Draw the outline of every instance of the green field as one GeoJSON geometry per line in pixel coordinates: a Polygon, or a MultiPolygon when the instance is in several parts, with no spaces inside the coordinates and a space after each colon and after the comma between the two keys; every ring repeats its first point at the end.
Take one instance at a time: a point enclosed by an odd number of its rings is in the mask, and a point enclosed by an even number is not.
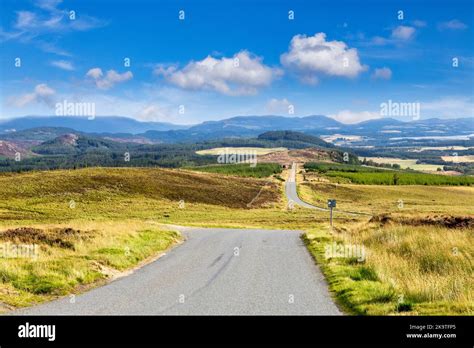
{"type": "Polygon", "coordinates": [[[358,184],[375,185],[442,185],[465,186],[474,185],[474,177],[466,176],[445,176],[432,174],[416,173],[409,173],[399,172],[391,173],[387,172],[383,173],[370,173],[362,172],[354,173],[333,171],[325,174],[326,177],[334,178],[337,183],[338,181],[345,182],[337,179],[348,179],[350,182],[358,184]]]}
{"type": "Polygon", "coordinates": [[[320,174],[334,182],[345,183],[351,183],[369,185],[428,185],[469,186],[474,185],[474,176],[448,176],[407,171],[385,170],[376,168],[353,165],[334,164],[307,163],[304,168],[309,172],[316,172],[320,174]]]}

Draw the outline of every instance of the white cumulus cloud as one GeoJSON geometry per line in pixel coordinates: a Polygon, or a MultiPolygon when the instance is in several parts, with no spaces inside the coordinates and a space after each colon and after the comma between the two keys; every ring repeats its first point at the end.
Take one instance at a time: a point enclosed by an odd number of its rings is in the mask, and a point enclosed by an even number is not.
{"type": "Polygon", "coordinates": [[[128,71],[121,74],[113,70],[108,70],[105,76],[100,68],[91,68],[86,74],[86,76],[92,78],[95,82],[96,86],[100,89],[104,89],[104,90],[112,88],[116,84],[127,81],[133,78],[132,72],[128,71]]]}
{"type": "Polygon", "coordinates": [[[318,82],[318,75],[338,76],[352,78],[357,76],[368,68],[361,64],[357,49],[348,47],[343,41],[326,41],[326,34],[321,32],[313,36],[299,35],[294,36],[291,41],[288,52],[281,55],[280,60],[283,66],[295,72],[300,78],[304,82],[312,84],[318,82]]]}
{"type": "Polygon", "coordinates": [[[281,75],[281,70],[269,67],[262,63],[262,58],[253,55],[247,51],[244,50],[239,52],[230,58],[224,57],[218,59],[211,56],[208,56],[202,60],[198,61],[192,61],[181,69],[174,66],[168,67],[160,65],[154,69],[154,74],[163,76],[170,83],[183,89],[198,90],[212,90],[227,95],[252,95],[257,93],[260,88],[270,85],[275,78],[281,75]]]}

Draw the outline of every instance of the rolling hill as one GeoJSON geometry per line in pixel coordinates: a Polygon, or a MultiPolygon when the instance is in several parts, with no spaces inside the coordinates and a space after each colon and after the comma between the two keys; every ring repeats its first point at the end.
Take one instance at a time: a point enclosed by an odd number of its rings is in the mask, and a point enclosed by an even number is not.
{"type": "Polygon", "coordinates": [[[81,134],[79,135],[72,133],[65,133],[51,140],[46,141],[37,146],[33,147],[32,151],[38,154],[45,155],[66,155],[86,153],[92,151],[121,151],[127,148],[125,144],[124,144],[97,137],[86,136],[81,134]]]}
{"type": "Polygon", "coordinates": [[[3,140],[0,140],[0,157],[11,158],[15,158],[16,154],[20,154],[20,158],[24,157],[32,155],[31,154],[31,153],[27,148],[17,144],[16,143],[3,140]]]}

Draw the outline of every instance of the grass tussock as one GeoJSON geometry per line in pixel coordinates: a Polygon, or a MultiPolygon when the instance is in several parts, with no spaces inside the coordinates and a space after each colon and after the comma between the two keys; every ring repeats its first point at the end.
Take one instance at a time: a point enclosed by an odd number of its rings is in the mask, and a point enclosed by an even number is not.
{"type": "Polygon", "coordinates": [[[0,241],[7,241],[15,243],[30,244],[39,243],[62,248],[75,249],[74,241],[81,240],[89,239],[94,235],[87,231],[80,231],[69,227],[59,228],[54,228],[46,230],[29,227],[22,227],[18,228],[12,228],[4,231],[0,231],[0,241]]]}
{"type": "Polygon", "coordinates": [[[394,224],[398,224],[416,226],[428,226],[445,227],[450,229],[455,228],[459,228],[474,229],[474,216],[463,216],[441,215],[415,216],[392,216],[389,214],[374,215],[370,220],[370,222],[379,223],[383,225],[394,224]]]}

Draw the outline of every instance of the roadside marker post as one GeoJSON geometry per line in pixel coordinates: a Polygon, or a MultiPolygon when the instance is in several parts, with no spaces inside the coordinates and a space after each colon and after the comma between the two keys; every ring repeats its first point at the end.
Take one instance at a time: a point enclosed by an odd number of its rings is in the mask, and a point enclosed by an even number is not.
{"type": "Polygon", "coordinates": [[[337,207],[336,206],[336,200],[334,199],[328,199],[327,204],[330,209],[330,225],[332,228],[333,224],[333,208],[337,207]]]}

